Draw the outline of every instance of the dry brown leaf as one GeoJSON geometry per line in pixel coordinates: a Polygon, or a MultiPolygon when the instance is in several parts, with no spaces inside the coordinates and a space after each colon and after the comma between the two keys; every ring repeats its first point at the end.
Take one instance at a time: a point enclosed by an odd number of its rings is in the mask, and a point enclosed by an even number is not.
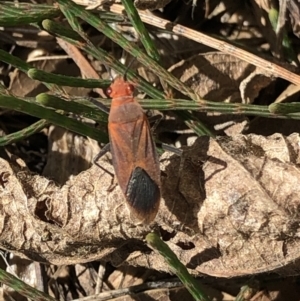
{"type": "MultiPolygon", "coordinates": [[[[15,163],[10,165],[1,158],[0,170],[6,174],[7,183],[0,187],[0,198],[2,206],[0,218],[0,243],[2,248],[24,255],[34,260],[61,265],[79,263],[102,259],[116,265],[125,263],[137,266],[149,267],[156,270],[170,272],[168,267],[160,256],[153,252],[143,243],[143,239],[150,230],[159,226],[163,238],[194,275],[206,274],[227,277],[277,270],[281,273],[297,273],[299,238],[299,181],[300,173],[297,167],[300,161],[299,148],[300,142],[298,133],[285,137],[279,134],[268,137],[252,135],[217,139],[199,138],[192,147],[187,148],[184,152],[184,167],[180,174],[178,188],[177,183],[178,169],[180,158],[166,153],[161,159],[163,198],[159,213],[153,226],[135,226],[130,218],[119,187],[111,187],[112,176],[95,166],[73,178],[60,188],[50,181],[38,175],[33,175],[25,169],[19,169],[15,163]]],[[[101,166],[113,173],[113,169],[107,162],[101,161],[101,166]]]]}
{"type": "MultiPolygon", "coordinates": [[[[28,75],[16,69],[11,75],[11,82],[9,90],[11,93],[17,96],[31,96],[31,97],[35,96],[40,93],[46,92],[47,88],[40,82],[32,79],[27,76],[28,75]]],[[[32,63],[33,68],[37,68],[43,70],[47,72],[52,72],[54,71],[57,64],[57,61],[51,60],[46,61],[42,60],[43,61],[37,61],[32,63]]],[[[65,67],[67,70],[66,66],[65,67]]]]}
{"type": "Polygon", "coordinates": [[[92,139],[88,139],[62,128],[53,125],[49,127],[48,140],[49,150],[47,159],[47,163],[43,171],[43,176],[53,179],[60,184],[64,184],[68,180],[71,175],[76,175],[80,172],[89,168],[94,157],[99,153],[100,149],[98,143],[92,139]]]}
{"type": "Polygon", "coordinates": [[[108,276],[108,281],[111,285],[111,289],[116,289],[130,287],[136,285],[142,284],[144,281],[142,279],[147,278],[147,274],[149,274],[149,271],[142,268],[137,268],[130,266],[123,266],[125,267],[120,267],[111,273],[109,277],[108,276]]]}
{"type": "Polygon", "coordinates": [[[261,89],[267,86],[272,80],[265,72],[233,56],[217,52],[212,53],[195,55],[187,60],[182,61],[173,66],[169,69],[173,74],[203,98],[209,100],[218,101],[250,103],[257,97],[261,89]]]}

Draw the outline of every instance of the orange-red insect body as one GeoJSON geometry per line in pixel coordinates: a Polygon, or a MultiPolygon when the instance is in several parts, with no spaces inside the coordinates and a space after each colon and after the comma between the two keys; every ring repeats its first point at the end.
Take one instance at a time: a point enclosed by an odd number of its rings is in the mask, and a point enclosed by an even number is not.
{"type": "Polygon", "coordinates": [[[108,127],[110,143],[110,148],[112,155],[112,160],[118,182],[124,194],[132,214],[144,223],[150,223],[155,217],[159,208],[160,198],[160,170],[159,163],[154,142],[152,137],[148,120],[141,106],[133,97],[133,86],[120,77],[117,77],[111,85],[107,92],[112,99],[109,117],[108,127]]]}

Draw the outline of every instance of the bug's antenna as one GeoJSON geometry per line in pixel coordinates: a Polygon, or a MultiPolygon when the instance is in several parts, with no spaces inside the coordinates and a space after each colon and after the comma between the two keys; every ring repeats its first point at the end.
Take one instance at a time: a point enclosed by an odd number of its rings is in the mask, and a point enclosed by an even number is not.
{"type": "Polygon", "coordinates": [[[104,63],[103,64],[103,65],[108,73],[111,81],[113,81],[113,76],[110,68],[104,63]]]}
{"type": "Polygon", "coordinates": [[[126,82],[127,80],[127,72],[128,72],[130,67],[136,59],[135,56],[130,62],[127,67],[124,73],[124,76],[123,77],[126,82]]]}
{"type": "Polygon", "coordinates": [[[113,75],[111,71],[113,71],[111,69],[107,69],[107,70],[109,74],[110,80],[113,81],[114,77],[113,79],[113,75]]]}

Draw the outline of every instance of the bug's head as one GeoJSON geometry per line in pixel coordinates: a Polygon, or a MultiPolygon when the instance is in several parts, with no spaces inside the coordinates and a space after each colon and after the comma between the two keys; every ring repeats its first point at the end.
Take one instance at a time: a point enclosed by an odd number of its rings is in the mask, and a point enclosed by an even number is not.
{"type": "Polygon", "coordinates": [[[134,88],[134,86],[126,81],[121,77],[116,77],[110,86],[106,91],[107,95],[112,98],[122,97],[127,96],[133,96],[134,88]]]}

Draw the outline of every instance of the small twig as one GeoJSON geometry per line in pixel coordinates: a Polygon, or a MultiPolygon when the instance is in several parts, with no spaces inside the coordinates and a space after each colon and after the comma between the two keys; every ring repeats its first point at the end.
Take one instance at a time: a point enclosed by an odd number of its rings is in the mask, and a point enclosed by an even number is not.
{"type": "Polygon", "coordinates": [[[180,287],[182,286],[181,282],[167,282],[160,281],[156,282],[150,282],[139,285],[133,286],[128,288],[124,288],[101,293],[97,295],[90,296],[78,299],[74,299],[73,301],[104,301],[108,300],[122,296],[134,294],[137,294],[145,291],[154,289],[163,288],[168,289],[176,287],[180,287]]]}
{"type": "Polygon", "coordinates": [[[285,19],[287,8],[287,1],[285,0],[279,0],[279,11],[278,20],[277,24],[276,31],[277,36],[280,36],[284,28],[285,24],[285,19]]]}
{"type": "Polygon", "coordinates": [[[95,290],[95,294],[99,294],[102,290],[103,284],[104,275],[106,270],[105,263],[106,262],[100,262],[99,268],[98,269],[97,280],[95,290]]]}

